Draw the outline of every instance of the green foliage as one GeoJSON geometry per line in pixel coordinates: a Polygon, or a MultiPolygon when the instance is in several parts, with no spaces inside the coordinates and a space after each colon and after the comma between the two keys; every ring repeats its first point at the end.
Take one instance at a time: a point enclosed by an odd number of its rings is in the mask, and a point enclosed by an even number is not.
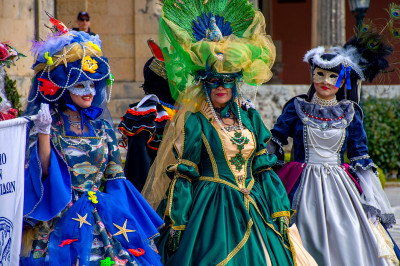
{"type": "Polygon", "coordinates": [[[367,134],[369,154],[374,162],[385,171],[388,178],[395,178],[399,176],[400,162],[400,103],[400,99],[380,99],[370,98],[370,99],[363,101],[364,121],[365,130],[367,134]]]}
{"type": "Polygon", "coordinates": [[[11,103],[13,108],[18,110],[18,115],[19,117],[22,112],[22,106],[20,100],[21,96],[18,92],[16,86],[16,81],[9,78],[7,74],[6,74],[4,79],[5,83],[5,91],[7,98],[11,103]]]}
{"type": "Polygon", "coordinates": [[[386,182],[386,178],[384,173],[382,169],[378,167],[377,170],[379,179],[382,186],[383,189],[384,187],[386,182]]]}

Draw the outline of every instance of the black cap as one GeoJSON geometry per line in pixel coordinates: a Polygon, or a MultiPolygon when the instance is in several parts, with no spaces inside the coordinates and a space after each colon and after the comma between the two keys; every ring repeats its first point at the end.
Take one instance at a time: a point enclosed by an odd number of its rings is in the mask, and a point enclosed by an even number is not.
{"type": "Polygon", "coordinates": [[[83,11],[79,13],[77,17],[78,20],[83,17],[86,16],[88,18],[90,18],[89,14],[87,13],[89,12],[83,11]]]}

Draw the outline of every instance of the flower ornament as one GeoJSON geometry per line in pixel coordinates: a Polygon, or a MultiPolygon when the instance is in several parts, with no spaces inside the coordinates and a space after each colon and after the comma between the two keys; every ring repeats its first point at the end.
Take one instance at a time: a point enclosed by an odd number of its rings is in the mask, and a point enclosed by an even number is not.
{"type": "Polygon", "coordinates": [[[41,78],[39,78],[37,79],[43,83],[43,85],[41,86],[39,86],[41,93],[42,91],[44,95],[48,95],[52,96],[56,93],[59,88],[59,87],[54,84],[49,80],[41,78]]]}
{"type": "Polygon", "coordinates": [[[9,67],[8,68],[12,65],[15,65],[15,63],[20,57],[24,57],[26,56],[20,53],[7,42],[2,42],[4,43],[0,43],[0,67],[5,66],[9,67]]]}
{"type": "Polygon", "coordinates": [[[8,48],[5,44],[1,43],[0,44],[0,61],[5,61],[10,55],[9,50],[8,52],[8,48]]]}
{"type": "Polygon", "coordinates": [[[98,67],[97,62],[96,60],[91,58],[90,56],[87,56],[82,59],[82,70],[92,73],[95,73],[98,67]]]}

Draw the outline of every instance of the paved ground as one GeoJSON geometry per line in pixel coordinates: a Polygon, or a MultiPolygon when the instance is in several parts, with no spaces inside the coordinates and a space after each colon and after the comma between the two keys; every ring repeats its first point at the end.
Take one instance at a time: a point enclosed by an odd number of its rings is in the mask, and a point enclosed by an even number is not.
{"type": "Polygon", "coordinates": [[[400,245],[400,186],[399,184],[393,185],[395,186],[388,184],[390,185],[386,186],[384,190],[387,195],[395,214],[397,223],[396,224],[392,229],[388,229],[397,244],[400,245]]]}

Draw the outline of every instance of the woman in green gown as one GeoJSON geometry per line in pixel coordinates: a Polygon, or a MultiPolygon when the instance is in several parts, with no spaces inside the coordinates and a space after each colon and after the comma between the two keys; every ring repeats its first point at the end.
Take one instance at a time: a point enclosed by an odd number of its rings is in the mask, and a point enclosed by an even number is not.
{"type": "Polygon", "coordinates": [[[279,178],[270,168],[276,161],[276,156],[266,153],[266,144],[272,135],[264,125],[257,111],[251,107],[246,110],[239,107],[236,98],[231,96],[235,94],[235,78],[230,74],[221,75],[217,73],[213,75],[208,75],[204,82],[206,90],[210,90],[208,86],[218,86],[205,95],[199,110],[194,113],[187,113],[182,132],[174,143],[174,153],[177,159],[176,163],[167,167],[167,173],[172,180],[168,192],[168,196],[157,210],[168,226],[163,232],[157,243],[165,265],[293,265],[290,243],[286,235],[287,219],[290,215],[290,205],[283,186],[279,178]]]}
{"type": "Polygon", "coordinates": [[[291,213],[289,201],[281,181],[271,168],[277,160],[275,156],[267,153],[266,144],[272,136],[263,123],[259,114],[248,101],[243,100],[241,81],[258,86],[272,77],[271,69],[275,56],[275,47],[265,32],[264,17],[246,0],[173,1],[165,0],[160,25],[160,44],[163,52],[170,88],[179,110],[173,121],[164,132],[164,138],[142,193],[153,206],[157,206],[156,194],[164,194],[161,183],[167,183],[168,188],[164,198],[158,206],[158,212],[165,221],[166,226],[156,241],[164,265],[293,265],[293,246],[287,235],[288,219],[291,213]],[[163,178],[163,171],[169,177],[167,182],[163,178]]]}

